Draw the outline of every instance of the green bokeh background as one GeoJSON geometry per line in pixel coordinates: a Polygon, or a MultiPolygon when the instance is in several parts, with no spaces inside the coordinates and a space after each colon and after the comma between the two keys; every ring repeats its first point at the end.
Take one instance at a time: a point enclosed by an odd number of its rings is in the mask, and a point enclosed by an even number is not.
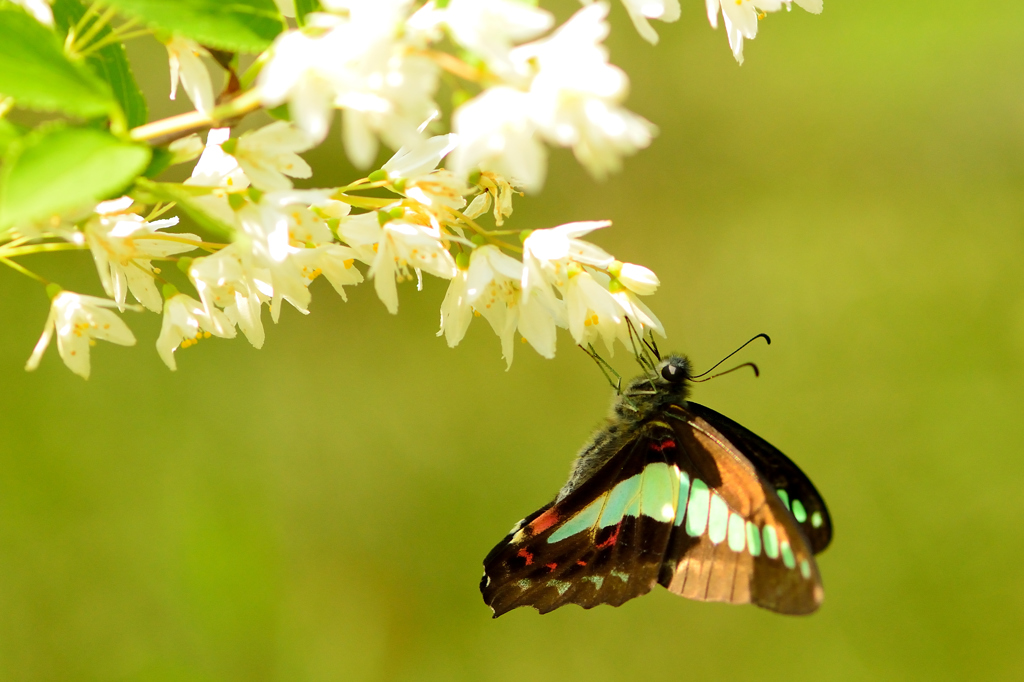
{"type": "MultiPolygon", "coordinates": [[[[368,285],[354,290],[346,305],[319,281],[308,318],[287,309],[259,352],[242,340],[213,340],[179,353],[179,372],[169,373],[154,353],[158,317],[128,315],[140,343],[130,350],[99,344],[88,383],[66,371],[52,348],[36,374],[21,370],[48,312],[39,286],[9,271],[0,272],[0,381],[0,678],[14,680],[356,680],[1021,679],[1024,675],[1024,282],[1022,276],[1024,198],[1024,6],[941,0],[827,2],[824,15],[769,14],[740,68],[732,60],[723,31],[708,28],[701,1],[685,0],[681,21],[659,27],[662,43],[654,49],[638,39],[619,5],[613,11],[612,57],[633,79],[630,106],[660,126],[660,137],[606,184],[593,182],[567,153],[555,153],[544,193],[518,202],[511,226],[538,229],[573,220],[611,218],[616,225],[593,238],[620,258],[651,266],[664,284],[651,303],[669,329],[668,343],[705,368],[754,333],[769,332],[775,342],[744,353],[762,367],[760,380],[740,373],[699,386],[695,396],[777,444],[808,472],[831,505],[835,542],[819,559],[828,597],[819,614],[787,618],[754,608],[689,602],[659,589],[618,609],[565,608],[543,617],[525,608],[493,621],[477,590],[482,557],[516,520],[547,501],[561,485],[574,452],[605,413],[611,392],[591,363],[562,334],[557,360],[545,362],[524,345],[507,373],[494,335],[479,320],[455,351],[434,336],[444,283],[430,279],[423,293],[403,289],[400,315],[389,316],[368,285]]],[[[131,51],[156,118],[183,109],[166,103],[166,65],[160,46],[139,43],[131,51]]],[[[100,292],[86,254],[66,254],[25,262],[77,289],[100,292]]],[[[310,156],[323,185],[353,178],[335,136],[310,156]]],[[[626,352],[614,358],[624,373],[634,372],[626,352]]]]}

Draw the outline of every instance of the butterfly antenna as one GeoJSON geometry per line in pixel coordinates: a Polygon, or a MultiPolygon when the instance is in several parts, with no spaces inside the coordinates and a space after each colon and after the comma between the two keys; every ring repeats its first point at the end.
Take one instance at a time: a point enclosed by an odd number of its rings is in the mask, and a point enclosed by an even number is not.
{"type": "Polygon", "coordinates": [[[612,388],[616,390],[617,395],[621,395],[621,390],[622,378],[610,364],[606,361],[597,353],[592,344],[586,348],[581,345],[577,346],[594,360],[612,388]]]}
{"type": "MultiPolygon", "coordinates": [[[[693,379],[705,376],[722,364],[727,360],[739,352],[748,345],[760,338],[764,338],[767,344],[770,345],[771,341],[770,337],[765,333],[761,333],[750,339],[710,368],[704,372],[693,377],[693,379]]],[[[722,376],[720,374],[715,376],[722,376]]],[[[744,365],[740,365],[741,368],[744,365]]]]}
{"type": "Polygon", "coordinates": [[[755,377],[759,377],[759,368],[754,362],[747,362],[732,368],[705,378],[690,380],[696,383],[700,383],[708,381],[715,378],[723,376],[745,367],[749,367],[753,370],[755,377]]]}

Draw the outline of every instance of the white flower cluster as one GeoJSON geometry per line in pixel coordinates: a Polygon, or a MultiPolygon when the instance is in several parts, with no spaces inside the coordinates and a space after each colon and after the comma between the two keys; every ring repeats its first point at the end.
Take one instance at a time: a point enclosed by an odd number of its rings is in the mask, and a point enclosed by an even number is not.
{"type": "MultiPolygon", "coordinates": [[[[647,146],[656,132],[654,125],[623,107],[629,78],[607,59],[608,3],[589,1],[557,29],[552,14],[524,0],[320,0],[322,11],[304,16],[301,27],[284,31],[244,79],[254,87],[232,102],[251,101],[249,109],[218,103],[203,47],[181,36],[163,36],[169,57],[172,100],[179,84],[205,120],[232,119],[256,108],[287,106],[291,118],[233,137],[229,128],[210,129],[205,146],[196,135],[175,140],[167,149],[172,164],[200,158],[188,180],[173,192],[151,194],[142,180],[130,196],[12,230],[3,262],[46,284],[46,280],[9,260],[9,256],[65,248],[89,248],[108,299],[75,294],[50,283],[51,315],[26,367],[34,370],[54,334],[62,360],[78,375],[89,377],[89,348],[98,339],[131,346],[136,338],[112,309],[150,310],[164,316],[157,352],[173,371],[176,351],[213,336],[232,338],[240,331],[257,348],[264,344],[263,306],[277,323],[284,302],[307,314],[311,283],[322,275],[344,299],[347,288],[372,278],[376,293],[391,313],[399,311],[398,284],[415,279],[421,289],[424,273],[451,281],[441,308],[441,335],[453,347],[463,339],[474,316],[483,316],[500,339],[504,359],[511,365],[516,334],[546,358],[555,355],[557,327],[567,328],[574,342],[587,347],[600,341],[611,353],[616,340],[632,348],[632,335],[665,334],[660,321],[638,298],[654,293],[660,282],[649,268],[620,261],[582,238],[609,222],[580,222],[525,232],[484,228],[479,221],[490,211],[496,228],[503,228],[518,190],[536,192],[545,181],[548,147],[567,148],[598,179],[618,170],[624,157],[647,146]],[[324,140],[338,110],[348,158],[361,169],[371,167],[381,144],[399,151],[379,170],[345,187],[297,190],[291,179],[311,177],[311,167],[298,155],[324,140]],[[230,243],[210,243],[193,234],[167,232],[178,218],[158,218],[172,207],[168,195],[208,226],[217,226],[230,243]],[[453,99],[452,134],[429,136],[427,128],[439,125],[438,92],[444,74],[453,99]],[[189,297],[161,274],[160,261],[176,262],[196,294],[189,297]],[[387,190],[391,198],[359,194],[364,190],[387,190]],[[520,233],[521,244],[504,240],[520,233]],[[450,153],[448,169],[437,168],[450,153]],[[141,305],[127,304],[128,293],[141,305]]],[[[716,27],[720,12],[736,59],[742,62],[743,39],[753,39],[764,12],[789,8],[790,0],[705,0],[710,23],[716,27]]],[[[621,0],[638,31],[648,42],[658,42],[649,20],[676,21],[680,14],[679,0],[621,0]]],[[[54,21],[47,0],[15,0],[46,24],[54,21]]],[[[821,12],[822,0],[791,0],[810,12],[821,12]]],[[[295,17],[293,0],[274,0],[286,16],[295,17]]]]}
{"type": "Polygon", "coordinates": [[[70,369],[86,378],[89,373],[89,346],[98,339],[131,346],[135,336],[109,308],[149,309],[163,314],[163,326],[156,345],[160,357],[175,370],[175,351],[212,336],[234,338],[237,329],[258,349],[264,342],[262,307],[268,306],[272,320],[278,322],[283,301],[306,314],[311,301],[310,284],[322,275],[344,299],[345,288],[373,278],[376,293],[391,313],[399,311],[398,284],[415,279],[421,289],[423,273],[452,281],[441,307],[441,334],[452,347],[460,342],[475,314],[485,318],[500,338],[505,359],[511,365],[516,332],[546,358],[555,355],[556,327],[567,328],[577,344],[629,342],[630,324],[636,334],[651,330],[665,335],[660,321],[637,297],[654,293],[659,283],[653,272],[641,266],[621,262],[581,237],[609,222],[576,223],[532,231],[517,245],[499,240],[500,231],[484,229],[475,221],[492,208],[498,225],[511,214],[512,184],[494,173],[482,173],[470,184],[437,165],[456,145],[455,135],[437,136],[401,150],[363,185],[391,189],[395,199],[355,197],[339,189],[293,190],[290,178],[308,176],[309,169],[296,154],[310,145],[307,135],[292,124],[277,122],[233,139],[227,129],[213,129],[188,184],[198,192],[194,203],[232,228],[237,238],[225,245],[204,243],[195,235],[162,231],[178,219],[148,220],[133,211],[130,197],[104,203],[76,230],[61,233],[67,241],[86,243],[91,250],[109,300],[54,290],[50,318],[26,368],[34,370],[54,333],[61,356],[70,369]],[[176,260],[197,293],[194,299],[164,279],[162,297],[156,282],[163,279],[156,260],[176,260]],[[193,259],[181,256],[198,248],[211,252],[193,259]],[[351,206],[375,203],[375,209],[354,213],[351,206]],[[142,306],[126,305],[129,292],[142,306]],[[522,261],[507,254],[522,251],[522,261]],[[356,263],[367,265],[365,277],[356,263]]]}

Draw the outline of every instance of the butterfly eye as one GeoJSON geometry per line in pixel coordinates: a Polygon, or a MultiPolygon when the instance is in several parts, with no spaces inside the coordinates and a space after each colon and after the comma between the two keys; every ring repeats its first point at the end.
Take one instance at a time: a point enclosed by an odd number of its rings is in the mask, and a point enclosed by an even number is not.
{"type": "Polygon", "coordinates": [[[661,371],[662,376],[665,380],[670,382],[674,381],[677,377],[679,373],[679,368],[672,364],[667,364],[661,371]]]}

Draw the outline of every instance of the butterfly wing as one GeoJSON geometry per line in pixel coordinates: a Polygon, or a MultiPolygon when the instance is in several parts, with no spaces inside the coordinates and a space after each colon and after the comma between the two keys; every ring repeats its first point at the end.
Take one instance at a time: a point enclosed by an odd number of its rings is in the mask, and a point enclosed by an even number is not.
{"type": "Polygon", "coordinates": [[[823,499],[807,476],[792,461],[776,448],[763,439],[727,417],[709,408],[692,402],[687,402],[686,409],[712,426],[750,460],[761,476],[773,486],[785,506],[790,510],[810,544],[813,554],[821,553],[830,543],[832,536],[832,525],[828,510],[823,499]]]}
{"type": "Polygon", "coordinates": [[[751,603],[780,613],[803,614],[814,612],[823,601],[823,588],[810,543],[772,485],[730,439],[699,414],[675,404],[661,415],[673,427],[675,442],[671,453],[680,472],[678,513],[658,581],[672,592],[697,600],[751,603]]]}
{"type": "Polygon", "coordinates": [[[664,426],[645,427],[619,448],[597,472],[564,498],[541,509],[521,521],[485,558],[481,589],[485,602],[492,608],[496,617],[518,606],[534,606],[543,614],[571,602],[588,609],[600,604],[618,605],[650,591],[658,581],[678,505],[679,471],[671,462],[671,448],[664,446],[675,438],[670,430],[664,426]]]}

